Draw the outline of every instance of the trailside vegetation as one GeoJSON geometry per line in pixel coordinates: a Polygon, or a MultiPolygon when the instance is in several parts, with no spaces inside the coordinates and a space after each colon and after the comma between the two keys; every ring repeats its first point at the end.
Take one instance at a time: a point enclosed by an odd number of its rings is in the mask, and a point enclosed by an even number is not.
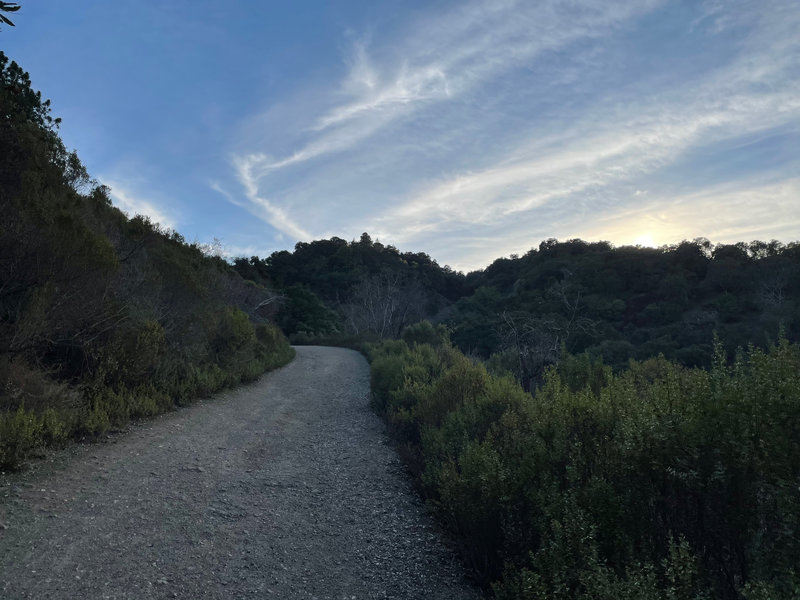
{"type": "Polygon", "coordinates": [[[181,235],[139,216],[129,218],[111,204],[107,189],[92,181],[75,153],[67,150],[57,132],[59,120],[51,116],[50,103],[31,88],[29,75],[0,52],[0,211],[0,468],[15,468],[36,448],[121,427],[131,418],[153,415],[240,382],[253,380],[266,370],[288,362],[294,354],[280,330],[273,324],[270,299],[274,294],[264,286],[245,281],[224,260],[204,254],[196,244],[187,244],[181,235]]]}
{"type": "Polygon", "coordinates": [[[421,489],[462,544],[464,556],[494,597],[504,600],[533,599],[724,599],[775,600],[800,598],[800,348],[782,339],[764,350],[751,346],[730,360],[720,342],[715,344],[708,369],[685,367],[661,357],[632,362],[619,373],[587,354],[564,356],[558,366],[547,367],[542,383],[530,394],[508,375],[490,374],[483,364],[473,362],[449,343],[447,330],[423,323],[406,330],[403,340],[388,340],[370,350],[374,408],[384,417],[421,489]]]}

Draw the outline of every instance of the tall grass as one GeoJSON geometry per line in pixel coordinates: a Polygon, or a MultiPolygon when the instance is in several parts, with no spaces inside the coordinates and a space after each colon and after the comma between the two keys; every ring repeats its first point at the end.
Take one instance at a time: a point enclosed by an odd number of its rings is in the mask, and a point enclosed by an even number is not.
{"type": "Polygon", "coordinates": [[[241,312],[232,309],[219,317],[219,337],[215,351],[209,351],[204,360],[194,361],[169,352],[157,323],[146,323],[138,334],[107,353],[91,379],[75,385],[60,382],[21,360],[0,357],[0,469],[18,469],[28,457],[45,447],[60,446],[74,439],[99,436],[109,430],[123,428],[130,420],[156,415],[238,384],[255,380],[264,372],[286,364],[294,357],[294,351],[278,328],[270,324],[252,325],[241,312]]]}

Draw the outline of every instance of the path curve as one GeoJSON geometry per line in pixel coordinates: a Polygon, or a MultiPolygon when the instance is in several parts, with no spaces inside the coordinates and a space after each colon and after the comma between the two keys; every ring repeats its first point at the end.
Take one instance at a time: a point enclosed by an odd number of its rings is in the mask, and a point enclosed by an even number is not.
{"type": "Polygon", "coordinates": [[[443,599],[480,598],[480,594],[467,582],[453,553],[442,545],[428,513],[412,489],[378,419],[368,410],[369,374],[367,363],[354,351],[322,347],[299,347],[294,362],[250,385],[132,427],[132,432],[111,437],[105,444],[77,445],[35,463],[26,474],[0,475],[0,597],[10,599],[41,598],[194,598],[443,599]]]}

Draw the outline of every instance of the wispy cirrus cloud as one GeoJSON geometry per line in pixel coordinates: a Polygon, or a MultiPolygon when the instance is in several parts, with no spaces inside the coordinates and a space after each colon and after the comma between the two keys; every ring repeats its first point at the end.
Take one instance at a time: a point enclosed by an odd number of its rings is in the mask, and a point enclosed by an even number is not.
{"type": "Polygon", "coordinates": [[[125,0],[92,10],[64,12],[52,1],[36,13],[42,37],[11,36],[7,47],[58,105],[65,144],[76,146],[89,170],[112,185],[114,202],[129,213],[142,213],[180,230],[190,239],[221,238],[244,253],[290,248],[296,240],[335,236],[355,239],[364,231],[408,250],[422,250],[458,268],[479,267],[501,254],[524,252],[546,237],[592,236],[618,243],[698,236],[795,237],[799,202],[791,202],[800,168],[800,7],[796,0],[535,0],[438,0],[432,3],[316,3],[301,12],[265,2],[211,21],[184,2],[145,9],[146,28],[126,28],[118,14],[142,12],[137,3],[125,0]],[[78,86],[56,56],[65,42],[63,20],[81,13],[68,30],[87,39],[78,50],[91,72],[78,86]],[[132,59],[129,47],[146,47],[149,51],[132,59]]]}
{"type": "Polygon", "coordinates": [[[657,114],[596,126],[584,124],[579,138],[549,147],[536,144],[529,148],[515,150],[508,159],[481,171],[466,173],[437,183],[396,208],[389,210],[374,221],[374,229],[398,228],[410,237],[421,231],[443,231],[456,222],[476,225],[506,222],[552,201],[564,201],[591,190],[602,189],[640,179],[669,164],[693,146],[734,137],[738,138],[774,128],[800,116],[800,96],[798,91],[782,92],[758,98],[731,96],[721,103],[692,105],[687,101],[680,115],[659,110],[657,114]],[[513,159],[518,154],[528,155],[523,159],[513,159]]]}
{"type": "Polygon", "coordinates": [[[307,115],[307,126],[300,128],[299,148],[277,159],[272,152],[259,151],[236,154],[232,160],[240,181],[252,197],[252,189],[275,172],[329,155],[349,150],[403,118],[410,118],[430,104],[456,101],[470,90],[544,52],[557,50],[582,38],[602,36],[605,31],[658,4],[653,0],[642,2],[626,2],[609,7],[602,3],[584,2],[577,13],[563,9],[557,1],[546,2],[533,10],[527,3],[511,2],[487,3],[475,2],[420,22],[409,24],[401,42],[387,51],[384,47],[377,51],[378,58],[373,59],[365,42],[357,41],[345,61],[348,69],[340,85],[329,93],[332,105],[319,115],[307,115]]]}
{"type": "Polygon", "coordinates": [[[237,202],[230,193],[222,189],[219,183],[212,183],[211,188],[224,195],[228,201],[246,209],[255,216],[262,219],[279,231],[287,234],[297,239],[309,238],[308,232],[295,222],[287,215],[286,211],[260,194],[258,183],[258,176],[254,171],[258,166],[258,159],[251,157],[235,157],[234,162],[238,178],[244,189],[248,203],[237,202]]]}
{"type": "Polygon", "coordinates": [[[572,223],[570,231],[597,231],[580,225],[580,219],[600,221],[639,206],[645,198],[633,192],[646,189],[666,207],[669,193],[685,197],[689,180],[699,194],[715,189],[720,179],[747,179],[747,154],[764,138],[774,155],[753,155],[752,169],[766,170],[777,186],[800,162],[776,151],[772,138],[779,135],[800,141],[800,43],[794,33],[800,26],[800,12],[789,0],[697,3],[689,12],[660,1],[606,3],[589,0],[567,3],[556,0],[544,2],[472,2],[443,12],[426,14],[390,33],[354,43],[340,81],[319,88],[317,102],[300,104],[285,130],[279,121],[270,122],[271,137],[235,152],[232,163],[251,212],[296,240],[369,231],[389,241],[426,249],[443,248],[442,260],[467,267],[466,255],[486,262],[496,254],[498,237],[519,241],[518,252],[572,223]],[[727,159],[738,161],[736,168],[724,165],[727,159]]]}
{"type": "MultiPolygon", "coordinates": [[[[713,73],[707,83],[668,90],[656,96],[629,99],[624,111],[616,111],[606,102],[585,111],[570,128],[544,141],[538,139],[535,124],[524,144],[498,157],[490,167],[444,179],[416,193],[411,199],[381,215],[374,223],[375,230],[400,229],[410,239],[420,232],[441,232],[457,222],[490,225],[510,221],[551,201],[565,202],[591,190],[606,189],[653,174],[693,147],[731,139],[738,139],[778,128],[800,128],[800,81],[786,74],[800,67],[800,45],[790,31],[800,23],[797,13],[788,21],[782,13],[775,13],[746,41],[748,51],[737,60],[713,73]]],[[[718,15],[720,8],[716,3],[709,15],[718,15]]],[[[723,26],[715,22],[714,27],[718,32],[723,26]]]]}

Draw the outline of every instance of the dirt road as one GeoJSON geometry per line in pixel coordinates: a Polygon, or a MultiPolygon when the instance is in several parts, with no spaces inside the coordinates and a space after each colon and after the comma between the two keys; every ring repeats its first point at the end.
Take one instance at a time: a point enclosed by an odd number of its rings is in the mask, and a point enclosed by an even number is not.
{"type": "Polygon", "coordinates": [[[369,372],[365,360],[353,351],[332,348],[300,347],[295,361],[258,382],[137,426],[100,444],[79,445],[36,463],[26,473],[0,476],[0,597],[4,599],[42,598],[275,598],[364,599],[371,598],[448,599],[481,597],[466,581],[453,553],[444,547],[387,441],[381,423],[368,409],[369,372]]]}

